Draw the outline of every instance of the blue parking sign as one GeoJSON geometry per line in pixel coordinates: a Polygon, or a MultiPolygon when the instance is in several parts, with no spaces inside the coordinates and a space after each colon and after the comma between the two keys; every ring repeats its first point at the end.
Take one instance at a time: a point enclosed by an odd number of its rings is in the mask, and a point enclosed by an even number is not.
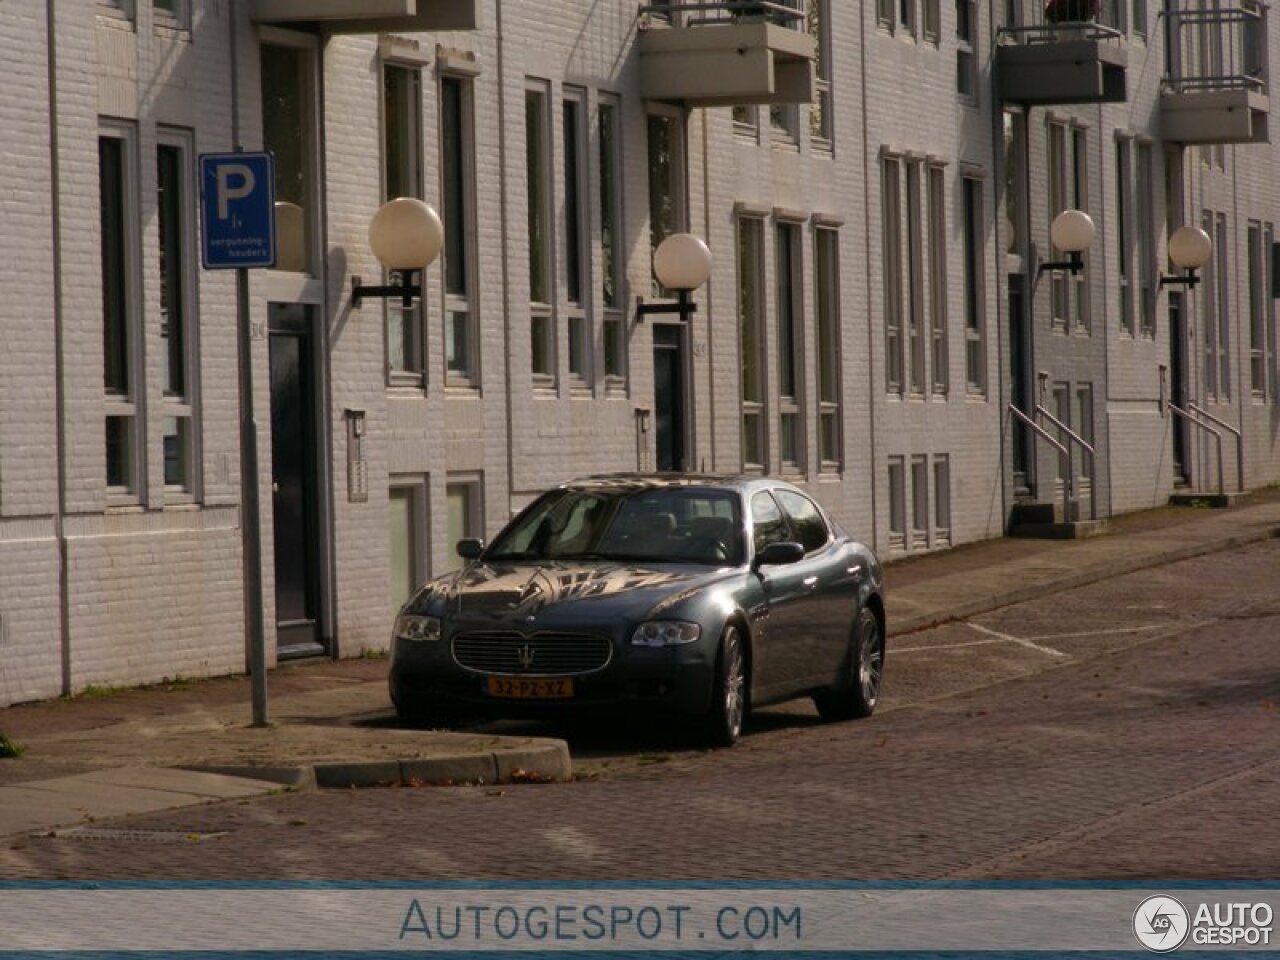
{"type": "Polygon", "coordinates": [[[245,153],[202,154],[200,158],[202,210],[202,261],[205,269],[271,267],[276,259],[274,172],[274,157],[269,153],[245,153]]]}

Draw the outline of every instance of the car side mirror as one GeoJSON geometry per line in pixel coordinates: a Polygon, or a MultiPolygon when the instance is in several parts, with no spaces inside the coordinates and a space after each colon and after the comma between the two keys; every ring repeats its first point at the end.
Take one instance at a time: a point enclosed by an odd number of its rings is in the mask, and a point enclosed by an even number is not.
{"type": "Polygon", "coordinates": [[[757,570],[762,566],[771,565],[784,565],[796,563],[804,558],[805,554],[804,547],[799,543],[787,541],[770,543],[755,555],[752,566],[757,570]]]}
{"type": "Polygon", "coordinates": [[[485,545],[483,540],[478,538],[465,538],[459,540],[456,545],[456,551],[458,556],[465,560],[474,560],[480,557],[485,545]]]}

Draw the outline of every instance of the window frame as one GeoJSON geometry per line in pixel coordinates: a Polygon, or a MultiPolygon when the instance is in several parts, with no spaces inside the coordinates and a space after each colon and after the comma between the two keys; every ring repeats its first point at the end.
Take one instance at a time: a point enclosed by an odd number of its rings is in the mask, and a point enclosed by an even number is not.
{"type": "MultiPolygon", "coordinates": [[[[411,566],[411,578],[419,586],[432,576],[430,510],[428,483],[426,475],[392,473],[388,479],[388,536],[390,537],[391,500],[397,491],[407,491],[411,536],[409,561],[411,566]]],[[[391,554],[389,541],[389,559],[394,560],[391,554]]],[[[410,587],[410,597],[412,592],[417,587],[410,587]]],[[[399,609],[402,603],[394,608],[399,609]]]]}
{"type": "Polygon", "coordinates": [[[738,329],[741,466],[744,473],[759,474],[766,472],[770,461],[768,439],[769,396],[766,360],[767,352],[767,309],[765,297],[765,260],[764,217],[741,214],[736,219],[736,256],[738,272],[738,329]],[[750,445],[746,437],[753,435],[755,448],[759,454],[758,462],[747,459],[750,445]],[[747,351],[745,332],[749,323],[756,349],[747,351]],[[754,247],[749,250],[746,241],[749,230],[754,236],[754,247]],[[748,321],[746,306],[749,298],[754,308],[748,321]],[[745,269],[749,254],[751,259],[750,270],[745,269]]]}
{"type": "Polygon", "coordinates": [[[567,368],[570,386],[578,391],[589,390],[593,382],[594,356],[591,318],[594,286],[591,268],[589,221],[592,213],[589,184],[588,137],[588,97],[585,88],[566,86],[562,88],[560,115],[562,152],[561,161],[564,221],[561,233],[563,264],[559,279],[564,285],[564,320],[567,368]]]}
{"type": "MultiPolygon", "coordinates": [[[[171,391],[162,383],[161,398],[162,429],[170,419],[177,421],[185,481],[178,484],[169,484],[165,473],[165,501],[174,503],[193,502],[202,496],[201,435],[199,420],[199,377],[197,245],[194,211],[196,210],[195,137],[190,129],[163,126],[157,128],[157,164],[159,168],[161,151],[171,150],[176,152],[180,177],[176,210],[177,249],[180,284],[178,295],[180,334],[178,363],[181,368],[183,389],[179,392],[171,391]],[[180,427],[185,422],[185,433],[180,427]]],[[[157,184],[157,221],[163,231],[164,205],[161,192],[162,184],[158,169],[157,184]]],[[[166,286],[158,284],[163,335],[164,319],[169,315],[163,299],[166,286]]],[[[165,336],[163,368],[172,361],[171,345],[165,336]]],[[[157,242],[163,241],[163,234],[158,232],[157,242]]]]}
{"type": "Polygon", "coordinates": [[[553,270],[555,235],[553,220],[554,175],[551,146],[552,126],[550,81],[529,78],[525,85],[526,120],[525,124],[528,231],[530,322],[531,353],[530,358],[531,377],[535,389],[554,390],[558,382],[558,355],[554,307],[555,274],[553,270]],[[535,101],[538,105],[537,129],[533,129],[530,110],[535,101]],[[541,352],[543,359],[542,370],[536,362],[541,352]],[[532,169],[536,159],[538,170],[532,169]]]}
{"type": "Polygon", "coordinates": [[[807,461],[807,432],[805,418],[805,338],[803,241],[801,222],[784,218],[774,218],[774,250],[775,326],[777,369],[779,471],[784,475],[803,476],[807,461]],[[785,438],[788,433],[788,421],[794,456],[788,459],[785,438]]]}
{"type": "Polygon", "coordinates": [[[842,367],[841,302],[839,231],[835,226],[817,223],[813,232],[815,339],[817,350],[815,398],[818,427],[818,463],[820,473],[838,474],[844,470],[844,449],[842,411],[842,367]]]}
{"type": "Polygon", "coordinates": [[[964,174],[962,178],[964,221],[963,235],[965,290],[966,392],[973,397],[987,397],[988,391],[986,328],[985,315],[986,283],[983,253],[986,233],[984,213],[984,180],[979,176],[964,174]],[[976,371],[977,377],[971,375],[976,371]]]}
{"type": "Polygon", "coordinates": [[[600,93],[595,114],[597,127],[599,191],[598,210],[600,261],[600,297],[602,312],[602,368],[606,392],[625,392],[628,381],[626,309],[627,291],[625,256],[622,246],[625,231],[622,180],[624,151],[622,142],[621,99],[616,93],[600,93]],[[605,135],[606,125],[610,134],[605,135]]]}
{"type": "Polygon", "coordinates": [[[108,506],[127,506],[142,503],[146,486],[146,385],[142,354],[143,327],[141,214],[140,209],[139,133],[136,123],[112,118],[98,119],[99,161],[104,140],[119,144],[119,227],[115,245],[122,262],[114,272],[108,263],[104,197],[107,188],[100,161],[98,175],[100,214],[99,244],[103,258],[100,280],[102,293],[103,341],[103,411],[107,454],[104,464],[104,481],[108,506]],[[109,352],[106,341],[114,335],[107,322],[108,273],[117,273],[122,281],[118,294],[121,316],[117,322],[123,386],[113,385],[107,367],[109,352]],[[111,483],[110,437],[113,421],[124,425],[123,483],[111,483]]]}
{"type": "Polygon", "coordinates": [[[883,305],[885,341],[886,393],[901,397],[906,393],[904,296],[903,291],[903,215],[901,198],[903,178],[903,158],[897,154],[881,152],[881,205],[883,260],[883,305]]]}
{"type": "Polygon", "coordinates": [[[466,529],[464,537],[484,538],[485,532],[484,487],[484,474],[478,471],[451,472],[446,475],[445,492],[445,570],[455,570],[464,565],[456,553],[457,538],[451,537],[448,528],[452,513],[449,502],[451,491],[460,489],[466,491],[467,500],[465,504],[464,525],[466,529]]]}
{"type": "Polygon", "coordinates": [[[441,68],[438,72],[437,89],[440,165],[439,172],[441,205],[445,214],[444,225],[446,237],[460,229],[463,234],[462,243],[451,252],[448,238],[442,251],[442,319],[444,336],[441,353],[441,362],[446,388],[474,391],[480,388],[482,371],[479,337],[479,298],[477,238],[477,199],[475,163],[474,76],[441,68]],[[455,85],[458,92],[458,129],[456,133],[460,161],[457,176],[461,194],[459,223],[451,224],[449,217],[451,187],[449,173],[451,161],[448,156],[449,137],[446,130],[447,112],[445,106],[446,86],[455,85]],[[455,369],[450,362],[450,346],[458,338],[458,317],[463,317],[461,336],[466,358],[465,366],[455,369]],[[462,258],[462,286],[456,288],[450,276],[450,257],[462,258]]]}
{"type": "Polygon", "coordinates": [[[948,244],[945,165],[931,161],[926,168],[927,218],[929,280],[930,392],[933,396],[946,397],[950,389],[948,322],[948,244]]]}

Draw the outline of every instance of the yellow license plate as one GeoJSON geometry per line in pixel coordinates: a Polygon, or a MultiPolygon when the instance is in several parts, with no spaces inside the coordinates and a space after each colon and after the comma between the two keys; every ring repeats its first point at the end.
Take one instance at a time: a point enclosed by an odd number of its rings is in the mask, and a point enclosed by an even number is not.
{"type": "Polygon", "coordinates": [[[549,679],[489,677],[486,688],[489,695],[497,697],[524,699],[565,699],[573,696],[573,680],[566,678],[549,679]]]}

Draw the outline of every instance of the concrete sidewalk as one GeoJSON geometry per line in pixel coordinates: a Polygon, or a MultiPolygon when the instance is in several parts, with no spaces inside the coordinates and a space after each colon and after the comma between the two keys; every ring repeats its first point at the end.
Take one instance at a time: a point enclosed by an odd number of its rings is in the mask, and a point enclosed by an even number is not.
{"type": "MultiPolygon", "coordinates": [[[[400,729],[389,721],[385,661],[365,659],[281,666],[270,673],[272,725],[262,729],[249,726],[249,681],[243,677],[197,681],[22,705],[0,710],[0,730],[25,749],[21,758],[0,759],[0,835],[68,827],[80,829],[98,819],[298,788],[440,783],[566,780],[571,774],[569,751],[563,740],[478,733],[400,729]]],[[[1268,538],[1280,534],[1280,490],[1267,490],[1229,511],[1172,507],[1114,519],[1109,535],[1078,541],[994,540],[887,564],[890,636],[1157,565],[1268,538]]]]}

